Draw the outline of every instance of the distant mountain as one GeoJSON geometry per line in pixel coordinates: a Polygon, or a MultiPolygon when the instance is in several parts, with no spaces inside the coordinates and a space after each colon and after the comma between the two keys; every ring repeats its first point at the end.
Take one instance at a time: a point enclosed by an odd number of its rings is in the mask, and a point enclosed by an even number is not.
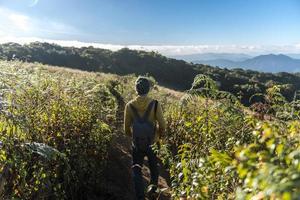
{"type": "Polygon", "coordinates": [[[263,55],[257,56],[253,58],[247,59],[243,61],[235,61],[223,59],[207,60],[200,60],[194,61],[194,63],[205,64],[215,66],[230,68],[241,68],[254,70],[266,72],[300,72],[300,59],[294,59],[288,56],[281,54],[276,55],[274,54],[270,54],[268,55],[263,55]]]}
{"type": "Polygon", "coordinates": [[[246,60],[241,63],[240,66],[244,66],[247,68],[249,68],[261,71],[280,72],[280,71],[291,72],[299,72],[300,70],[300,60],[291,58],[291,57],[281,54],[277,55],[271,54],[267,55],[263,55],[255,57],[251,59],[246,60]]]}
{"type": "Polygon", "coordinates": [[[211,60],[198,60],[192,61],[193,63],[202,64],[213,66],[223,67],[230,68],[230,69],[233,68],[237,68],[239,67],[238,62],[232,61],[233,60],[223,59],[215,59],[211,60]]]}
{"type": "Polygon", "coordinates": [[[288,56],[295,59],[300,59],[300,54],[285,54],[288,56]]]}
{"type": "Polygon", "coordinates": [[[201,54],[193,54],[185,55],[169,56],[176,59],[184,60],[188,62],[196,61],[199,60],[203,61],[214,60],[222,60],[239,61],[243,61],[247,59],[251,58],[251,56],[246,54],[225,53],[224,53],[205,53],[201,54]]]}

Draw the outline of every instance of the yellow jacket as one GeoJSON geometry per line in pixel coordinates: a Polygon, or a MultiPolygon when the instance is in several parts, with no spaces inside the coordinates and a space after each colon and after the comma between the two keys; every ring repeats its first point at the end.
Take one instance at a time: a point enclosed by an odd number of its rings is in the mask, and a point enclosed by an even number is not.
{"type": "MultiPolygon", "coordinates": [[[[137,97],[126,104],[124,114],[124,128],[125,134],[132,137],[132,131],[131,127],[133,122],[134,115],[132,110],[129,105],[131,104],[137,109],[139,116],[143,116],[149,104],[153,99],[147,96],[137,96],[137,97]]],[[[162,134],[166,127],[166,125],[165,121],[163,117],[162,110],[160,103],[157,104],[156,116],[155,117],[154,106],[151,110],[148,120],[156,124],[156,126],[158,121],[158,125],[160,127],[155,130],[157,130],[155,136],[155,141],[157,141],[162,134]]]]}

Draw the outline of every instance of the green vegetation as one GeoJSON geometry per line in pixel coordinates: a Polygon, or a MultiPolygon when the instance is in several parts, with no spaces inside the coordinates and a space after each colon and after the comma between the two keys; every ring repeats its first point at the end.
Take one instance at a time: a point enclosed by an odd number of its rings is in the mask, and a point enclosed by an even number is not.
{"type": "MultiPolygon", "coordinates": [[[[122,129],[120,118],[122,111],[121,102],[126,102],[133,97],[134,91],[132,86],[135,76],[119,76],[110,74],[92,73],[16,61],[0,61],[0,177],[0,194],[2,199],[86,199],[93,193],[100,195],[106,182],[103,178],[108,156],[108,149],[113,139],[122,129]]],[[[151,95],[163,103],[168,127],[160,144],[154,146],[171,176],[170,192],[174,199],[181,197],[196,199],[297,199],[299,195],[300,165],[299,159],[300,107],[299,100],[288,101],[285,97],[286,87],[282,85],[269,87],[265,92],[255,94],[252,98],[260,98],[261,102],[245,108],[238,97],[226,91],[214,81],[212,76],[201,74],[191,81],[192,87],[185,94],[155,85],[151,95]]],[[[288,75],[283,79],[288,79],[297,75],[288,75]]],[[[141,52],[122,50],[139,54],[141,52]]],[[[208,68],[214,70],[222,70],[215,68],[208,68]]]]}
{"type": "Polygon", "coordinates": [[[133,74],[140,75],[148,74],[154,77],[159,84],[167,87],[179,90],[189,90],[195,76],[199,74],[203,74],[209,76],[220,85],[220,90],[229,92],[240,98],[243,105],[249,105],[260,100],[252,97],[252,102],[249,102],[250,97],[257,93],[265,93],[267,89],[275,85],[280,85],[285,88],[282,94],[289,101],[293,100],[294,92],[300,89],[300,74],[280,73],[275,74],[269,73],[261,73],[256,71],[237,69],[229,70],[197,64],[188,63],[180,60],[171,59],[154,52],[150,52],[130,50],[125,48],[115,52],[108,50],[89,47],[78,48],[70,47],[63,47],[52,44],[35,42],[27,45],[21,45],[13,43],[9,43],[0,45],[0,58],[8,60],[12,60],[16,59],[31,62],[38,62],[52,65],[68,67],[89,71],[106,72],[121,75],[133,74]]]}
{"type": "Polygon", "coordinates": [[[87,194],[96,190],[101,190],[102,172],[106,162],[107,147],[112,137],[115,126],[115,120],[117,108],[116,100],[109,90],[109,83],[96,74],[92,75],[79,72],[65,72],[61,70],[48,69],[44,66],[27,64],[16,62],[0,62],[1,67],[0,86],[1,97],[0,102],[0,139],[1,143],[0,160],[0,170],[6,175],[1,178],[1,199],[39,199],[46,198],[65,199],[84,198],[87,194]]]}
{"type": "Polygon", "coordinates": [[[164,144],[159,152],[165,164],[169,167],[172,180],[172,194],[175,199],[184,196],[191,199],[297,199],[299,195],[299,177],[300,173],[299,156],[299,134],[300,129],[299,117],[299,109],[294,106],[300,102],[287,103],[276,86],[269,90],[265,97],[269,100],[263,104],[269,105],[267,112],[272,116],[271,120],[258,119],[230,95],[218,95],[224,93],[217,90],[213,80],[203,75],[195,78],[192,90],[182,100],[181,106],[175,104],[173,108],[167,111],[168,131],[164,138],[164,144]],[[294,115],[286,115],[280,119],[276,117],[283,112],[283,107],[288,109],[284,112],[295,110],[294,115]],[[201,88],[196,89],[200,84],[201,88]]]}

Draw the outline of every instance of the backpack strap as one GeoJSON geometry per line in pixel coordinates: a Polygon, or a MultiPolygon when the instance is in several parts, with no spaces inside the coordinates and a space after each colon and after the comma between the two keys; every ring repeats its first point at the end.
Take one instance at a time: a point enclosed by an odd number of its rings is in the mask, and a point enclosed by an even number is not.
{"type": "Polygon", "coordinates": [[[130,103],[130,107],[133,112],[134,116],[138,121],[142,121],[142,119],[139,115],[137,109],[131,104],[130,103]]]}
{"type": "Polygon", "coordinates": [[[154,100],[150,102],[145,112],[143,117],[142,118],[143,120],[147,120],[148,118],[154,103],[155,103],[155,100],[154,100]]]}
{"type": "Polygon", "coordinates": [[[156,116],[157,111],[158,101],[157,100],[153,100],[155,101],[155,104],[154,107],[155,105],[154,110],[155,118],[156,116]]]}

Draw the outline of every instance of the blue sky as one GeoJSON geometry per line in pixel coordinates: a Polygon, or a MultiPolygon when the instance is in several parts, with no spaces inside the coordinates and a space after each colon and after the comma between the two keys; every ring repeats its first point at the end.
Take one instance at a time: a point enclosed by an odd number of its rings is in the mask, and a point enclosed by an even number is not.
{"type": "Polygon", "coordinates": [[[140,47],[162,47],[184,52],[184,47],[190,47],[190,53],[205,49],[204,51],[227,51],[231,52],[264,51],[277,51],[300,53],[300,0],[295,0],[0,0],[0,36],[3,41],[11,40],[24,41],[43,39],[55,41],[77,41],[76,44],[93,43],[119,46],[132,45],[140,47]]]}

